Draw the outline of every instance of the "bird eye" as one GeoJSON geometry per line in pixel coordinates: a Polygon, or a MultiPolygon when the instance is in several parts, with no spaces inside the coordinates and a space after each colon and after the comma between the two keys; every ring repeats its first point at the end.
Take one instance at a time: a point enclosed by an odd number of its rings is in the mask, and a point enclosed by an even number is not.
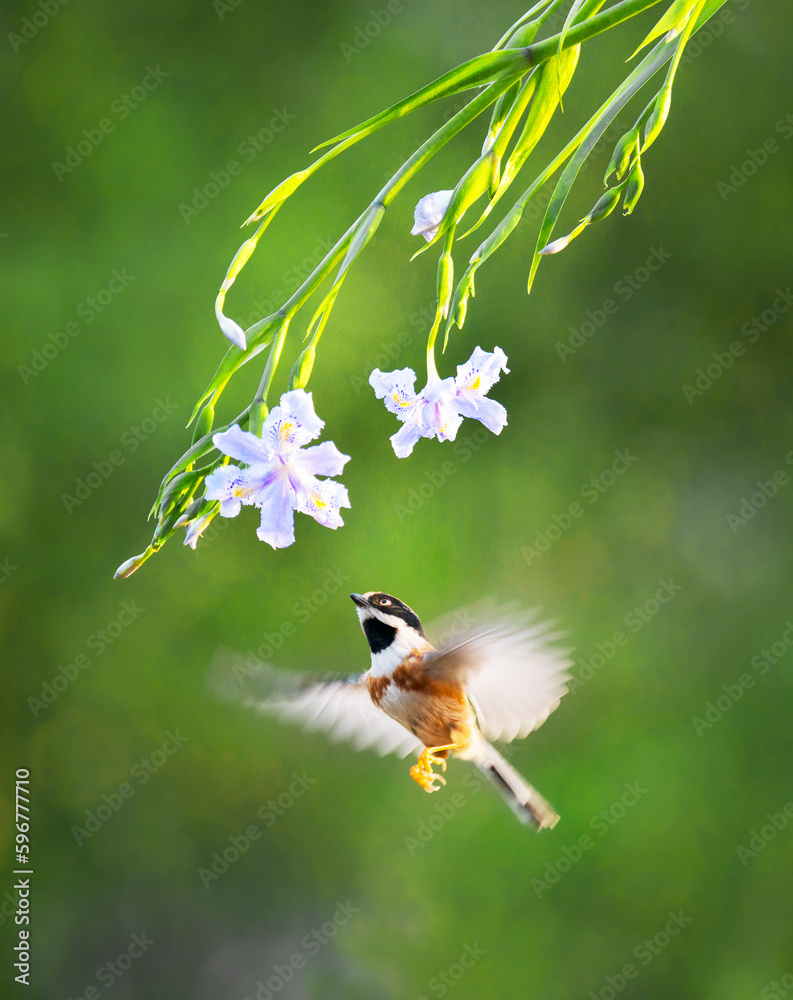
{"type": "Polygon", "coordinates": [[[383,606],[388,606],[392,603],[391,602],[388,598],[381,598],[379,603],[383,606]]]}

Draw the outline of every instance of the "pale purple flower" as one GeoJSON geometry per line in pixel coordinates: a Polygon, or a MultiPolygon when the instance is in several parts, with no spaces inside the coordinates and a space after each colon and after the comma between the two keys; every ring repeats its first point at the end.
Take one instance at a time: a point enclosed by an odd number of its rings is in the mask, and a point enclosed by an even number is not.
{"type": "Polygon", "coordinates": [[[457,368],[457,377],[442,379],[432,374],[422,392],[416,394],[414,388],[416,374],[409,368],[386,373],[376,369],[371,373],[369,381],[378,399],[383,399],[387,409],[396,415],[403,425],[391,438],[395,454],[400,458],[409,456],[420,437],[454,440],[464,417],[478,419],[495,434],[499,434],[507,422],[507,410],[499,403],[486,397],[502,372],[508,372],[506,354],[497,346],[492,354],[477,347],[468,361],[457,368]]]}
{"type": "Polygon", "coordinates": [[[431,193],[421,198],[414,211],[414,225],[411,231],[411,235],[422,235],[429,243],[436,235],[439,227],[450,201],[453,191],[449,189],[431,193]]]}
{"type": "Polygon", "coordinates": [[[315,414],[311,393],[298,389],[284,394],[266,418],[260,438],[235,426],[213,437],[214,444],[221,452],[243,463],[246,467],[228,465],[217,469],[206,478],[206,498],[220,501],[220,516],[236,517],[243,504],[259,506],[262,520],[256,535],[274,548],[286,547],[294,542],[294,511],[306,512],[322,525],[335,529],[343,524],[339,508],[350,506],[347,490],[342,484],[328,479],[318,480],[316,476],[335,476],[340,474],[349,457],[340,453],[332,441],[309,447],[305,446],[320,434],[324,424],[315,414]]]}

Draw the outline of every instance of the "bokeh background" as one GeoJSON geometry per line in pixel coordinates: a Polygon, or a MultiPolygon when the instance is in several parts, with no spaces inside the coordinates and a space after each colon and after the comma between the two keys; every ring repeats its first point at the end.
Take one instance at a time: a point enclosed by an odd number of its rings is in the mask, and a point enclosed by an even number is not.
{"type": "MultiPolygon", "coordinates": [[[[255,539],[255,512],[220,524],[193,554],[175,538],[129,581],[112,581],[113,569],[150,539],[145,517],[162,474],[188,443],[188,412],[225,349],[211,310],[216,289],[241,238],[237,227],[275,182],[306,163],[310,148],[492,44],[523,9],[506,1],[408,0],[366,46],[350,51],[373,18],[371,2],[67,3],[23,44],[7,38],[43,7],[30,1],[5,5],[0,65],[4,87],[3,223],[2,570],[3,666],[0,896],[11,891],[13,770],[30,768],[33,794],[33,996],[45,998],[442,997],[772,997],[793,985],[791,762],[791,537],[793,378],[789,301],[793,149],[776,124],[791,112],[790,7],[733,0],[679,73],[669,125],[645,161],[647,188],[632,218],[611,217],[542,265],[530,299],[524,289],[537,216],[480,273],[466,328],[450,342],[446,371],[481,347],[503,346],[512,370],[492,392],[509,410],[509,428],[463,449],[423,440],[409,461],[396,461],[387,438],[397,426],[365,384],[371,367],[420,367],[434,283],[432,254],[410,263],[412,207],[424,192],[452,186],[481,144],[481,132],[464,133],[403,193],[349,279],[324,338],[311,387],[328,436],[353,457],[344,476],[354,505],[336,533],[298,517],[296,545],[277,554],[255,539]],[[542,608],[566,627],[581,682],[547,723],[511,756],[563,815],[554,832],[530,833],[458,762],[441,794],[423,796],[396,758],[379,759],[240,711],[207,692],[208,667],[218,649],[265,650],[282,669],[363,670],[368,656],[347,592],[370,588],[396,592],[428,620],[487,595],[542,608]],[[115,126],[87,158],[59,177],[53,163],[106,117],[115,126]],[[200,875],[250,827],[260,834],[216,880],[200,875]],[[242,170],[192,215],[182,209],[234,158],[242,170]],[[123,459],[78,505],[64,499],[114,451],[123,459]],[[134,794],[89,836],[74,835],[126,782],[134,794]],[[288,124],[248,160],[239,149],[279,112],[288,124]],[[778,146],[739,188],[730,175],[770,138],[778,146]],[[71,322],[80,328],[40,371],[23,370],[71,322]],[[163,79],[127,116],[117,109],[152,69],[163,79]],[[689,400],[682,388],[715,363],[713,385],[689,400]],[[75,678],[47,705],[42,694],[70,671],[75,678]],[[135,960],[124,958],[140,934],[154,942],[135,960]],[[114,270],[127,276],[124,290],[106,295],[114,270]],[[780,470],[775,496],[751,499],[780,470]],[[628,469],[612,475],[615,452],[631,455],[628,469]],[[162,752],[169,733],[184,739],[176,753],[162,752]],[[654,273],[642,269],[655,250],[665,261],[654,273]],[[713,358],[742,343],[728,368],[713,358]],[[731,521],[746,498],[754,516],[731,521]],[[655,604],[662,581],[675,596],[655,604]],[[607,299],[617,307],[597,325],[607,299]]],[[[388,128],[337,160],[281,212],[229,299],[229,313],[242,321],[284,297],[448,108],[436,108],[388,128]]],[[[624,72],[624,59],[654,21],[655,12],[589,45],[549,140],[565,138],[624,72]]],[[[595,201],[607,148],[583,175],[560,232],[595,201]]],[[[2,995],[23,995],[11,968],[15,928],[3,895],[2,995]]],[[[258,379],[255,362],[223,402],[237,413],[258,379]]],[[[299,322],[288,344],[283,379],[298,348],[299,322]]]]}

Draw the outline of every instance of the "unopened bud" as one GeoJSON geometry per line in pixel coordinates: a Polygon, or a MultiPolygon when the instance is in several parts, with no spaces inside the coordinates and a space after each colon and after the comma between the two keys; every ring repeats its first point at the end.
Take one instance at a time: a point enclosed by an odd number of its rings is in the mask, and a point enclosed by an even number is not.
{"type": "Polygon", "coordinates": [[[630,172],[626,188],[625,198],[623,204],[623,215],[630,215],[635,207],[641,195],[644,185],[644,177],[640,162],[637,160],[630,172]]]}
{"type": "Polygon", "coordinates": [[[130,576],[142,565],[152,552],[151,547],[141,554],[131,557],[119,566],[114,575],[114,579],[124,579],[130,576]]]}
{"type": "Polygon", "coordinates": [[[437,276],[437,309],[439,314],[445,318],[447,317],[453,289],[453,281],[454,273],[453,262],[451,254],[444,253],[439,257],[437,276]]]}
{"type": "Polygon", "coordinates": [[[655,140],[662,130],[667,119],[671,103],[671,88],[665,86],[657,96],[650,116],[645,129],[644,140],[642,151],[646,150],[655,140]]]}
{"type": "Polygon", "coordinates": [[[291,372],[288,386],[289,390],[298,389],[305,389],[310,377],[315,359],[315,348],[309,345],[300,355],[291,372]]]}
{"type": "Polygon", "coordinates": [[[195,425],[192,442],[194,444],[211,432],[214,421],[214,407],[208,403],[200,412],[195,425]]]}
{"type": "Polygon", "coordinates": [[[597,222],[607,217],[615,209],[623,190],[623,184],[606,191],[597,202],[589,214],[588,218],[590,222],[597,222]]]}
{"type": "Polygon", "coordinates": [[[304,169],[291,175],[277,185],[266,197],[246,221],[246,225],[261,218],[274,208],[281,205],[303,182],[309,176],[308,171],[304,169]]]}
{"type": "Polygon", "coordinates": [[[637,149],[639,133],[637,128],[634,128],[622,136],[615,147],[604,177],[604,184],[608,183],[610,175],[615,172],[615,179],[620,182],[624,177],[631,159],[637,149]]]}

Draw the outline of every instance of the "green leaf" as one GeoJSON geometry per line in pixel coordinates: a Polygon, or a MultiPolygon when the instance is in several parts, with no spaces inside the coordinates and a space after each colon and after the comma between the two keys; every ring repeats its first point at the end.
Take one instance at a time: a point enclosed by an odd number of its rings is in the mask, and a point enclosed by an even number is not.
{"type": "Polygon", "coordinates": [[[657,23],[631,55],[629,59],[633,59],[640,50],[662,35],[675,28],[689,16],[698,0],[675,0],[657,23]]]}
{"type": "Polygon", "coordinates": [[[428,85],[360,124],[315,147],[314,151],[343,141],[355,135],[360,138],[391,122],[435,101],[503,78],[518,77],[531,68],[524,49],[509,49],[477,56],[443,75],[428,85]]]}
{"type": "Polygon", "coordinates": [[[485,221],[510,186],[543,135],[560,104],[561,96],[570,84],[578,59],[580,47],[575,46],[565,50],[560,59],[553,57],[543,64],[536,75],[537,85],[523,130],[514,147],[503,170],[497,190],[479,219],[463,236],[474,231],[485,221]]]}
{"type": "Polygon", "coordinates": [[[583,164],[605,131],[623,108],[646,82],[659,70],[670,57],[674,49],[674,43],[662,41],[643,59],[607,102],[603,105],[582,130],[584,137],[563,171],[551,197],[538,235],[529,275],[528,288],[530,292],[541,258],[540,251],[551,242],[550,238],[568,195],[583,164]]]}

